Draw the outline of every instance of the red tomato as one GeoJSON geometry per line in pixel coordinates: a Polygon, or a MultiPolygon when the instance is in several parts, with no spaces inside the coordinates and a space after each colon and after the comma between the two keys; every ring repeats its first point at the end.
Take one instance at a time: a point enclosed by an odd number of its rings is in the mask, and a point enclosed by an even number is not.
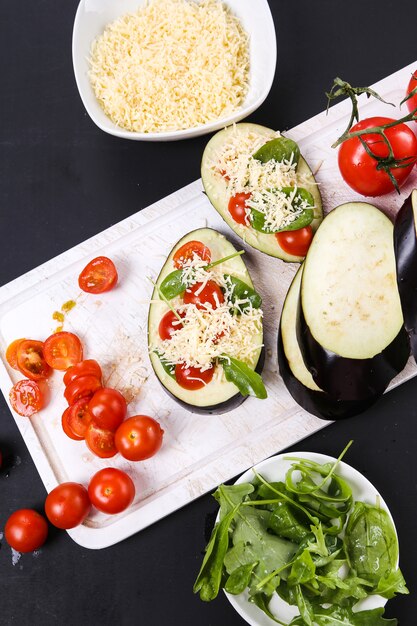
{"type": "MultiPolygon", "coordinates": [[[[383,169],[377,170],[377,161],[368,154],[358,138],[354,137],[344,142],[340,147],[338,155],[339,168],[343,178],[348,185],[357,192],[365,196],[380,196],[394,191],[394,186],[387,173],[383,169]]],[[[405,159],[405,163],[410,163],[405,167],[389,168],[400,187],[411,173],[417,158],[417,138],[406,124],[400,124],[386,130],[385,134],[391,145],[395,159],[405,159]]],[[[379,134],[366,134],[361,137],[374,154],[381,157],[387,157],[389,153],[388,147],[379,134]]],[[[374,117],[363,120],[351,128],[352,132],[386,124],[396,120],[384,117],[374,117]]]]}
{"type": "Polygon", "coordinates": [[[182,387],[189,390],[197,390],[202,388],[211,381],[214,373],[214,366],[204,371],[195,367],[187,367],[183,364],[177,364],[175,368],[175,377],[178,384],[182,387]]]}
{"type": "Polygon", "coordinates": [[[80,441],[84,439],[84,437],[76,435],[72,430],[69,425],[69,420],[68,422],[71,407],[67,407],[62,415],[61,422],[64,433],[71,439],[75,440],[76,441],[80,441]]]}
{"type": "Polygon", "coordinates": [[[126,416],[127,412],[127,407],[126,400],[120,392],[114,389],[108,388],[102,388],[95,392],[88,405],[88,410],[93,417],[97,426],[105,430],[115,431],[119,426],[126,416]]]}
{"type": "Polygon", "coordinates": [[[109,430],[105,430],[101,428],[92,420],[87,430],[85,437],[86,444],[92,453],[101,458],[111,458],[117,454],[117,450],[114,441],[114,433],[109,430]]]}
{"type": "Polygon", "coordinates": [[[90,398],[97,390],[101,388],[101,381],[93,375],[85,375],[77,378],[67,386],[64,392],[64,396],[70,406],[79,400],[86,397],[90,398]]]}
{"type": "Polygon", "coordinates": [[[211,260],[211,254],[209,248],[202,243],[203,242],[193,240],[188,242],[179,248],[174,254],[173,259],[174,266],[178,269],[182,268],[193,259],[195,253],[202,261],[206,261],[208,265],[211,260]]]}
{"type": "Polygon", "coordinates": [[[73,434],[80,438],[84,439],[86,434],[87,429],[93,417],[88,408],[90,400],[88,396],[83,398],[81,398],[68,408],[65,413],[67,413],[66,421],[69,429],[73,434]]]}
{"type": "Polygon", "coordinates": [[[11,367],[16,370],[20,370],[19,369],[17,362],[17,350],[20,344],[24,341],[26,341],[26,339],[17,339],[12,342],[8,347],[6,351],[6,359],[10,366],[11,367]]]}
{"type": "Polygon", "coordinates": [[[235,222],[245,226],[248,226],[246,211],[247,201],[250,199],[251,195],[250,193],[239,193],[229,199],[228,210],[235,222]]]}
{"type": "Polygon", "coordinates": [[[92,359],[88,359],[80,362],[70,367],[65,373],[63,379],[65,386],[67,386],[77,378],[82,376],[89,375],[95,376],[97,379],[101,380],[102,376],[102,371],[100,366],[97,361],[92,359]]]}
{"type": "Polygon", "coordinates": [[[45,503],[45,512],[48,519],[55,527],[62,529],[70,529],[76,527],[84,521],[90,511],[91,505],[87,490],[81,484],[73,482],[67,482],[59,485],[48,494],[45,503]]]}
{"type": "Polygon", "coordinates": [[[125,510],[133,501],[135,494],[135,487],[131,478],[124,472],[115,468],[106,468],[97,472],[91,479],[88,489],[88,494],[93,505],[99,510],[108,514],[116,514],[125,510]]]}
{"type": "Polygon", "coordinates": [[[141,461],[152,457],[161,448],[164,431],[156,420],[148,416],[142,415],[138,415],[129,418],[120,425],[115,435],[115,441],[116,447],[122,456],[131,461],[141,461]]]}
{"type": "Polygon", "coordinates": [[[35,381],[24,379],[15,384],[12,388],[9,394],[10,402],[14,411],[20,415],[25,417],[29,417],[41,410],[44,404],[44,399],[42,391],[38,383],[35,381]]]}
{"type": "Polygon", "coordinates": [[[59,370],[66,370],[70,367],[82,361],[83,355],[83,350],[82,345],[78,337],[73,333],[62,331],[64,332],[58,332],[50,336],[44,343],[44,349],[45,359],[50,367],[59,370]]]}
{"type": "Polygon", "coordinates": [[[80,274],[78,280],[79,287],[86,292],[96,294],[103,293],[111,290],[116,285],[118,278],[117,270],[112,260],[104,256],[100,256],[90,261],[80,274]]]}
{"type": "Polygon", "coordinates": [[[275,234],[277,240],[281,248],[287,253],[296,256],[305,257],[313,238],[313,231],[311,226],[292,231],[287,231],[279,232],[275,234]]]}
{"type": "Polygon", "coordinates": [[[51,374],[51,370],[44,354],[44,343],[34,340],[24,340],[16,346],[16,357],[18,370],[25,376],[33,380],[39,380],[47,377],[51,374]]]}
{"type": "Polygon", "coordinates": [[[198,309],[206,310],[208,306],[214,310],[221,304],[224,302],[224,295],[219,286],[213,280],[208,280],[204,287],[202,289],[202,283],[196,283],[185,290],[183,299],[185,304],[195,304],[198,309]]]}
{"type": "Polygon", "coordinates": [[[5,537],[8,544],[14,549],[22,553],[31,552],[38,549],[45,543],[48,533],[48,526],[46,521],[43,516],[31,509],[20,509],[11,514],[6,523],[5,528],[5,537]]]}
{"type": "MultiPolygon", "coordinates": [[[[160,322],[159,327],[159,335],[161,339],[166,340],[171,339],[172,333],[182,327],[182,325],[173,311],[170,310],[163,316],[160,322]]],[[[178,313],[179,317],[184,318],[186,313],[178,313]]]]}
{"type": "MultiPolygon", "coordinates": [[[[415,92],[415,93],[412,97],[407,100],[407,106],[411,114],[413,112],[417,109],[417,92],[415,92]]],[[[407,95],[408,95],[417,88],[417,70],[416,70],[410,80],[407,90],[407,95]]]]}

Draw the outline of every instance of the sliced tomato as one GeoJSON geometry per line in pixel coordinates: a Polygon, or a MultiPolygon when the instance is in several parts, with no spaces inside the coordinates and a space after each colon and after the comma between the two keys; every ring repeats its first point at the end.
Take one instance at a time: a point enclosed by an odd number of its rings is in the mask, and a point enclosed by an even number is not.
{"type": "Polygon", "coordinates": [[[159,335],[162,340],[167,340],[171,339],[173,333],[182,327],[182,325],[177,316],[177,315],[181,318],[185,318],[185,312],[179,313],[178,311],[176,316],[173,311],[170,310],[163,316],[160,322],[159,327],[159,335]]]}
{"type": "Polygon", "coordinates": [[[105,256],[101,256],[90,261],[80,274],[78,279],[79,287],[86,292],[96,294],[103,293],[111,290],[116,284],[118,280],[118,275],[116,267],[112,260],[105,256]]]}
{"type": "Polygon", "coordinates": [[[6,359],[9,365],[15,370],[19,370],[17,362],[17,350],[20,344],[27,339],[23,338],[19,339],[13,341],[8,347],[6,351],[6,359]]]}
{"type": "Polygon", "coordinates": [[[44,397],[40,386],[36,381],[24,379],[18,382],[13,386],[9,394],[10,402],[14,411],[20,415],[25,417],[29,417],[41,410],[44,404],[44,397]]]}
{"type": "Polygon", "coordinates": [[[245,226],[249,226],[248,225],[246,210],[247,206],[247,201],[250,199],[251,195],[250,193],[239,193],[229,199],[228,210],[235,222],[245,226]]]}
{"type": "Polygon", "coordinates": [[[204,371],[195,367],[188,367],[183,364],[177,364],[175,368],[175,377],[178,384],[182,387],[188,390],[197,390],[202,388],[212,380],[215,368],[212,367],[204,371]]]}
{"type": "Polygon", "coordinates": [[[90,399],[89,397],[84,397],[77,401],[69,407],[68,406],[67,423],[69,428],[77,437],[84,438],[89,425],[94,417],[91,414],[88,407],[90,399]]]}
{"type": "Polygon", "coordinates": [[[101,380],[92,375],[87,375],[85,376],[81,376],[77,378],[67,386],[64,392],[65,398],[70,406],[82,398],[91,398],[96,391],[101,388],[101,380]]]}
{"type": "Polygon", "coordinates": [[[214,311],[220,304],[224,303],[224,296],[220,287],[213,280],[208,280],[206,284],[203,287],[203,283],[196,283],[185,290],[183,299],[185,304],[195,304],[198,309],[204,309],[211,307],[214,311]]]}
{"type": "Polygon", "coordinates": [[[16,350],[17,369],[25,376],[33,380],[40,380],[47,377],[52,373],[44,355],[44,343],[34,340],[25,340],[17,345],[16,350]]]}
{"type": "Polygon", "coordinates": [[[193,256],[196,255],[203,261],[207,262],[208,265],[211,260],[211,253],[209,249],[206,245],[199,241],[194,240],[188,242],[179,248],[175,253],[173,259],[174,266],[178,269],[182,268],[193,259],[193,256]]]}
{"type": "Polygon", "coordinates": [[[102,371],[100,366],[96,360],[92,359],[88,359],[80,362],[70,367],[65,373],[63,379],[65,386],[67,386],[71,383],[77,378],[87,375],[91,375],[95,377],[100,380],[102,379],[102,371]]]}
{"type": "Polygon", "coordinates": [[[117,454],[117,449],[115,446],[114,432],[100,428],[93,420],[87,430],[85,437],[86,444],[92,453],[101,458],[111,458],[117,454]]]}
{"type": "Polygon", "coordinates": [[[63,371],[82,361],[83,355],[83,350],[81,342],[75,334],[63,331],[52,334],[44,343],[44,353],[46,361],[51,368],[63,371]]]}
{"type": "Polygon", "coordinates": [[[69,416],[70,408],[72,407],[67,407],[62,415],[61,422],[64,433],[71,439],[78,441],[80,441],[84,439],[84,437],[79,436],[74,433],[70,427],[69,422],[69,416]]]}
{"type": "Polygon", "coordinates": [[[277,241],[282,249],[289,254],[296,256],[305,257],[310,246],[313,236],[313,231],[311,226],[292,231],[287,231],[279,232],[275,234],[277,241]]]}

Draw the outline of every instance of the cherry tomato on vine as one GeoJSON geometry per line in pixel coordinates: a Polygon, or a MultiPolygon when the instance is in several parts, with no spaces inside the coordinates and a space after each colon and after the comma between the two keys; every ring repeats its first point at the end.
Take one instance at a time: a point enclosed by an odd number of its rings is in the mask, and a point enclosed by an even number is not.
{"type": "Polygon", "coordinates": [[[89,410],[89,405],[90,397],[85,397],[80,399],[70,406],[65,410],[66,417],[65,419],[68,429],[78,438],[84,439],[88,428],[93,418],[93,417],[89,410]]]}
{"type": "Polygon", "coordinates": [[[99,510],[108,514],[116,514],[125,510],[133,501],[135,494],[135,487],[131,478],[124,472],[115,468],[106,468],[97,472],[92,478],[88,487],[88,495],[93,505],[99,510]]]}
{"type": "Polygon", "coordinates": [[[20,509],[11,514],[6,523],[5,528],[5,537],[8,544],[15,550],[23,553],[30,552],[38,549],[45,543],[48,533],[48,525],[45,519],[37,512],[31,509],[20,509]]]}
{"type": "MultiPolygon", "coordinates": [[[[348,185],[357,192],[365,196],[380,196],[394,191],[395,187],[387,172],[382,169],[377,169],[378,161],[368,154],[357,136],[344,141],[339,149],[338,158],[339,168],[343,178],[348,185]]],[[[403,160],[404,167],[393,167],[389,168],[400,187],[411,173],[417,158],[417,138],[407,124],[401,123],[386,130],[385,134],[391,145],[393,152],[393,157],[397,160],[403,160]]],[[[384,158],[389,156],[389,148],[380,135],[375,133],[361,135],[368,148],[376,155],[384,158]]],[[[354,126],[350,132],[362,130],[387,124],[396,121],[391,118],[381,117],[374,117],[363,120],[354,126]]]]}
{"type": "Polygon", "coordinates": [[[67,386],[77,378],[87,375],[91,375],[96,377],[97,379],[101,380],[102,376],[102,371],[100,366],[96,360],[92,359],[88,359],[80,362],[70,367],[65,373],[63,379],[65,386],[67,386]]]}
{"type": "Polygon", "coordinates": [[[86,432],[85,439],[87,446],[91,452],[100,458],[110,458],[116,455],[117,451],[114,440],[114,432],[100,428],[94,421],[91,421],[86,432]]]}
{"type": "Polygon", "coordinates": [[[80,274],[78,279],[79,287],[86,292],[96,294],[103,293],[111,290],[116,285],[118,278],[117,270],[112,260],[104,256],[100,256],[90,261],[80,274]]]}
{"type": "Polygon", "coordinates": [[[236,195],[230,198],[228,205],[228,209],[234,221],[242,225],[248,226],[246,211],[247,201],[250,199],[251,195],[250,193],[237,193],[236,195]]]}
{"type": "Polygon", "coordinates": [[[90,511],[91,505],[87,490],[81,484],[73,482],[67,482],[59,485],[48,494],[45,503],[45,512],[48,519],[55,527],[62,529],[70,529],[75,527],[82,523],[90,511]]]}
{"type": "Polygon", "coordinates": [[[17,362],[17,350],[20,344],[27,339],[23,339],[19,339],[15,340],[7,347],[6,354],[6,359],[9,365],[15,370],[19,370],[17,362]]]}
{"type": "Polygon", "coordinates": [[[211,260],[211,254],[209,249],[206,245],[201,242],[196,240],[193,240],[186,243],[177,250],[173,256],[173,260],[174,266],[178,269],[182,268],[193,259],[194,254],[198,256],[201,260],[207,262],[208,265],[211,260]]]}
{"type": "Polygon", "coordinates": [[[141,461],[149,458],[156,454],[162,445],[164,431],[156,420],[146,415],[138,415],[129,418],[120,425],[115,435],[115,441],[116,447],[121,455],[125,458],[131,461],[141,461]]]}
{"type": "Polygon", "coordinates": [[[208,280],[206,284],[202,288],[202,283],[196,283],[185,290],[183,298],[185,304],[194,304],[199,309],[206,309],[208,307],[215,309],[224,302],[224,296],[220,287],[213,280],[208,280]]]}
{"type": "Polygon", "coordinates": [[[292,231],[283,231],[275,234],[277,240],[281,248],[287,253],[296,256],[305,257],[313,238],[313,231],[311,226],[306,227],[292,231]]]}
{"type": "Polygon", "coordinates": [[[46,359],[44,346],[44,342],[33,340],[22,340],[16,347],[16,354],[17,368],[23,375],[32,380],[40,380],[47,377],[51,374],[51,369],[46,359]]]}
{"type": "Polygon", "coordinates": [[[75,334],[63,331],[52,334],[44,343],[44,351],[45,359],[50,367],[57,370],[66,370],[70,367],[82,361],[83,355],[83,350],[81,342],[75,334]]]}
{"type": "Polygon", "coordinates": [[[171,339],[173,332],[181,328],[182,325],[177,316],[177,315],[181,318],[185,318],[185,312],[179,313],[178,311],[176,316],[173,311],[169,310],[162,318],[159,325],[159,335],[162,340],[167,340],[171,339]]]}
{"type": "Polygon", "coordinates": [[[197,390],[202,388],[212,380],[214,372],[214,366],[201,372],[201,369],[194,367],[188,367],[183,364],[177,364],[175,367],[175,377],[178,384],[182,387],[189,390],[197,390]]]}
{"type": "Polygon", "coordinates": [[[41,410],[44,404],[44,395],[38,382],[25,379],[17,382],[12,388],[9,394],[10,402],[14,411],[20,415],[25,417],[29,417],[41,410]]]}
{"type": "MultiPolygon", "coordinates": [[[[410,112],[411,113],[417,109],[417,91],[416,91],[413,96],[409,98],[406,102],[408,108],[410,112]]],[[[417,89],[417,70],[416,70],[410,80],[407,90],[407,96],[413,91],[417,89]]]]}
{"type": "Polygon", "coordinates": [[[97,390],[101,388],[101,380],[92,375],[84,375],[86,376],[81,376],[72,381],[66,388],[64,392],[64,396],[70,406],[82,398],[91,397],[97,390]]]}
{"type": "Polygon", "coordinates": [[[119,391],[111,388],[101,388],[94,393],[88,404],[88,411],[92,416],[96,425],[105,430],[116,431],[126,416],[127,412],[127,404],[125,399],[119,391]]]}

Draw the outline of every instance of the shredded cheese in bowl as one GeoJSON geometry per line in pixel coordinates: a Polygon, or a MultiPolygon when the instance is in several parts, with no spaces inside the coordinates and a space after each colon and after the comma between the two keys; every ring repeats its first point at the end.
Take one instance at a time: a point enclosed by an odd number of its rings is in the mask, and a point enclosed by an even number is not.
{"type": "Polygon", "coordinates": [[[211,122],[233,113],[243,104],[249,85],[249,40],[240,22],[220,0],[151,0],[138,9],[137,13],[129,13],[107,26],[103,34],[94,41],[91,48],[89,77],[95,94],[105,112],[115,124],[129,131],[144,132],[162,132],[189,129],[211,122]]]}

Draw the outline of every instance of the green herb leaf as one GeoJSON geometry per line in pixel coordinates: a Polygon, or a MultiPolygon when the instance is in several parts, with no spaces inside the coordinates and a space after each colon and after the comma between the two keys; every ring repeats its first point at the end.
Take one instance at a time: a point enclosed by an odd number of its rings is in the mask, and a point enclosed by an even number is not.
{"type": "Polygon", "coordinates": [[[269,618],[278,624],[282,626],[287,626],[286,624],[275,617],[272,613],[269,608],[269,604],[272,596],[268,596],[264,593],[260,593],[250,597],[249,601],[256,605],[259,609],[263,611],[269,618]]]}
{"type": "Polygon", "coordinates": [[[157,355],[165,372],[174,379],[175,379],[175,365],[167,361],[161,354],[158,350],[154,350],[157,355]]]}
{"type": "Polygon", "coordinates": [[[311,581],[314,577],[316,572],[316,568],[310,553],[308,550],[304,550],[295,560],[292,565],[290,574],[288,577],[287,581],[289,585],[297,585],[305,583],[311,581]]]}
{"type": "Polygon", "coordinates": [[[170,300],[177,296],[181,294],[186,290],[187,286],[183,281],[183,271],[179,269],[173,271],[164,278],[159,287],[160,291],[164,297],[168,300],[170,300]]]}
{"type": "Polygon", "coordinates": [[[231,288],[231,292],[230,301],[235,305],[239,312],[243,311],[251,305],[253,308],[257,309],[261,307],[262,303],[262,299],[259,293],[254,289],[238,278],[230,275],[225,275],[224,277],[231,288]],[[244,302],[240,302],[248,299],[250,303],[244,302]]]}
{"type": "Polygon", "coordinates": [[[261,376],[242,361],[226,355],[223,355],[219,360],[223,368],[225,375],[227,381],[235,384],[243,396],[251,395],[261,399],[267,398],[267,392],[263,382],[261,376]]]}
{"type": "Polygon", "coordinates": [[[257,564],[257,560],[255,562],[240,566],[231,573],[226,582],[224,587],[227,592],[231,594],[236,595],[242,593],[249,585],[252,574],[254,568],[257,564]]]}
{"type": "Polygon", "coordinates": [[[298,164],[300,157],[300,150],[296,142],[288,138],[281,136],[281,137],[273,139],[269,141],[258,149],[258,150],[253,156],[253,158],[262,162],[263,163],[273,160],[280,162],[286,161],[298,164]]]}
{"type": "Polygon", "coordinates": [[[254,492],[254,486],[249,483],[242,483],[244,484],[230,485],[220,485],[214,493],[213,496],[220,505],[220,519],[227,515],[235,506],[242,503],[248,495],[254,492]]]}
{"type": "MultiPolygon", "coordinates": [[[[397,626],[398,623],[396,619],[385,619],[382,617],[384,613],[384,608],[380,608],[357,612],[353,612],[351,608],[347,607],[333,606],[326,608],[319,607],[314,607],[314,623],[318,626],[397,626]]],[[[290,623],[290,626],[305,626],[306,623],[301,616],[293,619],[290,623]]]]}
{"type": "Polygon", "coordinates": [[[378,582],[378,584],[374,590],[374,593],[382,596],[388,599],[392,598],[398,593],[405,594],[409,594],[404,578],[400,569],[397,569],[382,577],[378,582]]]}
{"type": "MultiPolygon", "coordinates": [[[[303,188],[297,188],[297,192],[294,196],[292,203],[294,211],[298,209],[298,205],[302,202],[306,201],[311,208],[305,208],[300,215],[293,220],[289,225],[276,229],[271,229],[265,225],[265,214],[257,209],[250,207],[251,213],[250,219],[251,225],[255,230],[269,234],[277,232],[298,230],[307,226],[314,220],[314,199],[310,192],[303,188]]],[[[288,197],[294,193],[294,188],[286,187],[285,188],[269,191],[278,193],[281,192],[288,197]]]]}

